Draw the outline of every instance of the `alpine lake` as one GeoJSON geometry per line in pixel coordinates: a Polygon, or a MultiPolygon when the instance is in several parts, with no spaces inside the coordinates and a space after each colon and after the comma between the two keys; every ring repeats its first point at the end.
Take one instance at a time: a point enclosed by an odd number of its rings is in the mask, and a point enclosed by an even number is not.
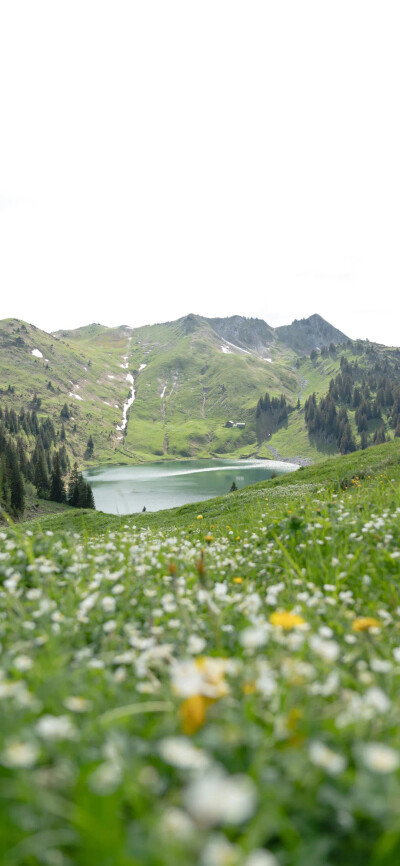
{"type": "Polygon", "coordinates": [[[85,470],[84,476],[92,487],[97,511],[121,515],[147,511],[157,511],[196,502],[200,502],[229,492],[234,482],[238,489],[267,479],[274,475],[279,475],[294,471],[299,467],[295,464],[270,460],[242,459],[198,459],[200,460],[166,461],[133,465],[101,466],[85,470]]]}

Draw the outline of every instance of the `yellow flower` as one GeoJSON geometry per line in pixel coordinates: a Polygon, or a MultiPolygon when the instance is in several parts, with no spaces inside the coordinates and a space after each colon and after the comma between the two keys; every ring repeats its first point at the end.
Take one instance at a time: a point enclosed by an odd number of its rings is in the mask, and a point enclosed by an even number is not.
{"type": "Polygon", "coordinates": [[[274,626],[279,626],[286,630],[289,630],[297,626],[305,624],[305,620],[299,615],[293,613],[289,611],[283,611],[281,612],[275,612],[271,614],[269,619],[270,623],[274,626]]]}
{"type": "Polygon", "coordinates": [[[211,543],[212,542],[214,537],[212,537],[214,536],[210,533],[205,536],[205,540],[207,543],[211,543]]]}
{"type": "Polygon", "coordinates": [[[202,727],[206,719],[206,712],[207,706],[213,701],[200,694],[195,694],[186,699],[181,706],[179,712],[182,725],[182,730],[185,735],[193,735],[198,729],[202,727]]]}
{"type": "Polygon", "coordinates": [[[197,514],[197,520],[199,520],[203,519],[203,515],[199,514],[198,516],[197,514]]]}
{"type": "Polygon", "coordinates": [[[237,584],[241,584],[243,580],[241,577],[234,577],[233,580],[233,582],[237,584]]]}
{"type": "Polygon", "coordinates": [[[381,627],[381,623],[376,619],[372,617],[359,617],[354,620],[352,625],[353,631],[365,631],[371,628],[377,628],[381,627]]]}
{"type": "Polygon", "coordinates": [[[254,693],[256,689],[255,683],[253,682],[245,682],[243,685],[243,693],[246,695],[250,695],[254,693]]]}

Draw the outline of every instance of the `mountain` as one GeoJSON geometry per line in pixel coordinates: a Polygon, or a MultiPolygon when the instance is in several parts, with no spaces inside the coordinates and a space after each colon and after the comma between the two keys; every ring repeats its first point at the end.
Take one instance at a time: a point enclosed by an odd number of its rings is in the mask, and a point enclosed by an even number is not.
{"type": "Polygon", "coordinates": [[[309,354],[313,349],[317,350],[330,345],[331,342],[337,345],[345,342],[349,339],[345,334],[334,327],[320,316],[317,313],[307,318],[294,321],[291,325],[279,327],[275,329],[275,333],[280,341],[284,343],[295,351],[301,354],[309,354]]]}
{"type": "MultiPolygon", "coordinates": [[[[389,366],[392,379],[397,375],[397,351],[365,343],[348,341],[344,334],[316,315],[283,328],[273,328],[264,321],[242,317],[206,318],[192,313],[175,321],[134,328],[124,325],[112,329],[97,323],[73,330],[61,330],[51,335],[25,322],[9,319],[0,322],[0,406],[18,411],[39,405],[38,417],[49,417],[59,430],[62,410],[67,403],[70,418],[65,420],[66,447],[71,461],[84,467],[88,439],[91,435],[94,445],[90,463],[232,455],[316,459],[320,453],[335,453],[339,441],[314,435],[314,429],[327,431],[326,422],[306,424],[303,402],[316,391],[316,401],[327,393],[330,381],[339,375],[344,361],[358,367],[352,373],[350,390],[356,386],[359,376],[389,366]],[[124,410],[128,424],[123,423],[124,410]],[[266,394],[275,400],[264,399],[266,394]]],[[[348,407],[350,429],[358,444],[354,407],[348,407]]],[[[390,423],[386,419],[387,433],[392,436],[390,423]]],[[[368,418],[371,435],[375,422],[368,418]]],[[[378,385],[370,385],[373,397],[378,385]]],[[[341,396],[346,388],[336,389],[341,396]]]]}

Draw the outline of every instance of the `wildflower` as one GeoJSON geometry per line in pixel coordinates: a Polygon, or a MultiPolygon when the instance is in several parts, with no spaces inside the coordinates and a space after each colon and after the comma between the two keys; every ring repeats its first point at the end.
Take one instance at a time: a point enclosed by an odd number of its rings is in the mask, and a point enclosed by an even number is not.
{"type": "Polygon", "coordinates": [[[199,514],[198,516],[197,514],[197,520],[201,520],[203,519],[203,515],[199,514]]]}
{"type": "Polygon", "coordinates": [[[92,706],[92,702],[82,697],[78,696],[69,696],[64,701],[64,706],[72,712],[81,713],[91,710],[92,706]]]}
{"type": "Polygon", "coordinates": [[[224,678],[229,666],[229,660],[221,658],[207,657],[201,657],[191,660],[173,663],[171,674],[173,691],[177,694],[186,697],[198,694],[217,699],[229,693],[229,688],[224,678]]]}
{"type": "Polygon", "coordinates": [[[309,755],[312,762],[332,775],[337,775],[345,770],[347,762],[344,757],[336,753],[323,743],[319,741],[314,741],[309,748],[309,755]]]}
{"type": "Polygon", "coordinates": [[[214,826],[220,824],[240,824],[250,818],[255,809],[257,796],[254,784],[250,778],[244,775],[228,775],[221,766],[217,766],[201,776],[197,776],[187,789],[185,798],[187,807],[190,814],[201,826],[214,826]]]}
{"type": "Polygon", "coordinates": [[[261,625],[257,626],[250,626],[243,630],[240,635],[240,642],[243,647],[248,650],[251,650],[266,644],[268,639],[267,629],[265,625],[261,625]]]}
{"type": "Polygon", "coordinates": [[[0,763],[10,768],[24,768],[28,769],[32,767],[36,764],[39,754],[39,748],[34,744],[15,740],[11,740],[7,743],[6,747],[0,756],[0,763]]]}
{"type": "Polygon", "coordinates": [[[296,627],[305,624],[305,620],[299,615],[289,611],[282,611],[280,612],[275,612],[270,615],[269,620],[272,625],[280,627],[286,630],[289,630],[296,627]]]}
{"type": "Polygon", "coordinates": [[[33,661],[29,656],[23,655],[19,655],[14,658],[13,664],[16,670],[22,673],[27,671],[31,669],[33,665],[33,661]]]}
{"type": "Polygon", "coordinates": [[[196,747],[185,737],[167,737],[162,740],[159,745],[159,754],[165,762],[181,769],[198,770],[206,767],[210,764],[210,759],[204,751],[196,747]]]}
{"type": "Polygon", "coordinates": [[[200,636],[196,634],[191,634],[188,639],[188,648],[189,652],[195,655],[203,651],[204,647],[205,647],[206,643],[205,639],[200,636]]]}
{"type": "Polygon", "coordinates": [[[213,702],[213,699],[207,698],[200,694],[189,696],[181,705],[179,713],[182,723],[182,729],[184,734],[188,735],[192,735],[205,724],[207,707],[213,702]]]}
{"type": "Polygon", "coordinates": [[[208,840],[202,853],[200,861],[200,866],[235,866],[238,862],[238,847],[229,842],[225,836],[216,834],[211,836],[208,840]]]}
{"type": "Polygon", "coordinates": [[[333,662],[338,659],[340,652],[339,644],[333,640],[327,640],[322,638],[317,635],[313,635],[310,639],[310,648],[318,655],[325,660],[333,662]]]}
{"type": "Polygon", "coordinates": [[[380,628],[382,624],[378,620],[372,617],[359,617],[354,620],[352,625],[353,631],[365,631],[371,628],[380,628]]]}
{"type": "Polygon", "coordinates": [[[370,687],[365,693],[363,697],[363,701],[366,706],[367,707],[380,713],[386,713],[389,709],[391,705],[390,700],[383,690],[378,687],[370,687]]]}
{"type": "Polygon", "coordinates": [[[183,841],[189,839],[195,831],[195,826],[192,820],[183,810],[176,807],[169,807],[161,818],[161,830],[168,836],[172,836],[183,841]]]}
{"type": "Polygon", "coordinates": [[[122,778],[122,773],[120,765],[118,761],[107,760],[100,764],[89,777],[88,782],[90,788],[99,796],[106,796],[114,792],[120,785],[122,778]]]}
{"type": "Polygon", "coordinates": [[[243,581],[244,580],[240,577],[234,577],[233,580],[233,582],[237,584],[241,584],[243,581]]]}
{"type": "Polygon", "coordinates": [[[278,861],[272,853],[266,849],[254,849],[249,855],[245,861],[244,866],[279,866],[278,861]]]}
{"type": "Polygon", "coordinates": [[[55,741],[67,739],[74,739],[76,735],[76,731],[74,726],[68,716],[54,716],[49,714],[41,717],[36,724],[37,733],[45,740],[55,741]]]}
{"type": "Polygon", "coordinates": [[[105,612],[111,613],[115,611],[116,603],[115,599],[111,596],[104,596],[101,601],[101,605],[102,607],[105,612]]]}
{"type": "Polygon", "coordinates": [[[364,765],[370,771],[382,774],[392,772],[398,769],[400,762],[399,753],[382,743],[369,743],[364,746],[361,753],[364,765]]]}

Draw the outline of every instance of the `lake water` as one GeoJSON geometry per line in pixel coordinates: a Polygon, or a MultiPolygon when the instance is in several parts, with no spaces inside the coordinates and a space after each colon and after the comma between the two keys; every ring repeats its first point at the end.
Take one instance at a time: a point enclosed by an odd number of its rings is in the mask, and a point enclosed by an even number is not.
{"type": "Polygon", "coordinates": [[[97,510],[114,514],[128,514],[142,511],[144,505],[147,511],[156,511],[194,502],[198,502],[227,493],[234,481],[238,488],[270,478],[272,473],[283,474],[299,468],[294,464],[284,463],[277,461],[208,459],[150,463],[137,465],[112,466],[102,466],[85,471],[84,476],[91,484],[97,510]]]}

